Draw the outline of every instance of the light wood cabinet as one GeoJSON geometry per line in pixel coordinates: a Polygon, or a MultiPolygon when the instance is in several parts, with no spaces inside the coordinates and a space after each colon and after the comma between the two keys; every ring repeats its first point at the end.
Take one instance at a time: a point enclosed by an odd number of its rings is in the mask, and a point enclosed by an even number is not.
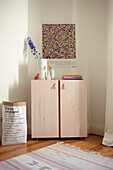
{"type": "Polygon", "coordinates": [[[32,131],[31,129],[32,138],[50,138],[63,137],[61,138],[68,137],[87,137],[87,92],[86,81],[84,80],[33,80],[31,82],[31,125],[32,131]]]}

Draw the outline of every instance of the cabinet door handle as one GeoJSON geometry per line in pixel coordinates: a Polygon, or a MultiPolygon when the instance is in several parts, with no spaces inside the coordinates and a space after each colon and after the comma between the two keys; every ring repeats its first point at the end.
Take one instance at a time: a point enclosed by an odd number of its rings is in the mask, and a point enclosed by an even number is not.
{"type": "Polygon", "coordinates": [[[56,84],[54,82],[53,87],[54,90],[56,85],[56,84]]]}
{"type": "Polygon", "coordinates": [[[65,89],[65,85],[63,84],[62,83],[62,88],[65,89]]]}

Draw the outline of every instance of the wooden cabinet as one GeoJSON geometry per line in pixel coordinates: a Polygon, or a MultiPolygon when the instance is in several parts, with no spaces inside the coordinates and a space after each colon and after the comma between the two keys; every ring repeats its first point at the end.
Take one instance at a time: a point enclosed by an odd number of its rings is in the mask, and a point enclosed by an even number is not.
{"type": "Polygon", "coordinates": [[[87,100],[86,81],[84,80],[33,80],[31,82],[31,118],[32,138],[42,138],[71,137],[86,137],[87,135],[87,100]]]}

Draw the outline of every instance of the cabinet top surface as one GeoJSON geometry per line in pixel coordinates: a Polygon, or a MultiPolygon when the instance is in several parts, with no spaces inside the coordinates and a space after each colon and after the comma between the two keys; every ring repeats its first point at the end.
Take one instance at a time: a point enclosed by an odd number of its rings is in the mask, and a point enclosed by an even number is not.
{"type": "Polygon", "coordinates": [[[87,81],[84,79],[82,80],[30,80],[33,81],[44,81],[42,82],[51,81],[64,81],[68,82],[66,81],[76,82],[87,81]]]}

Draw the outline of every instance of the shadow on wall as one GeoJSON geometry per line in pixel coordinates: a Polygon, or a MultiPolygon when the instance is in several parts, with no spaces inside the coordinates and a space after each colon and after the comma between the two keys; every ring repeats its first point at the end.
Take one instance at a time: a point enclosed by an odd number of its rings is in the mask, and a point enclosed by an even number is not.
{"type": "Polygon", "coordinates": [[[27,48],[26,37],[24,41],[23,53],[24,59],[24,63],[20,64],[22,63],[19,64],[18,69],[18,80],[19,81],[15,80],[13,85],[10,86],[9,91],[9,101],[16,101],[23,102],[27,102],[27,106],[28,104],[28,63],[26,62],[25,61],[27,57],[27,48]]]}
{"type": "Polygon", "coordinates": [[[25,61],[27,57],[27,41],[25,37],[24,41],[23,52],[24,59],[24,63],[20,64],[19,65],[19,69],[18,67],[19,73],[18,78],[18,83],[16,80],[11,88],[10,86],[9,93],[9,100],[12,101],[26,101],[27,103],[27,98],[28,82],[28,63],[25,62],[25,61]]]}
{"type": "Polygon", "coordinates": [[[19,64],[19,79],[17,84],[16,80],[12,86],[10,86],[9,91],[9,101],[13,101],[26,102],[28,103],[28,65],[27,63],[25,64],[19,64]]]}
{"type": "Polygon", "coordinates": [[[19,79],[17,84],[16,80],[13,85],[10,87],[9,92],[9,101],[19,101],[23,102],[21,101],[27,102],[27,97],[28,81],[28,68],[27,64],[23,64],[22,66],[20,63],[19,68],[19,79]]]}

